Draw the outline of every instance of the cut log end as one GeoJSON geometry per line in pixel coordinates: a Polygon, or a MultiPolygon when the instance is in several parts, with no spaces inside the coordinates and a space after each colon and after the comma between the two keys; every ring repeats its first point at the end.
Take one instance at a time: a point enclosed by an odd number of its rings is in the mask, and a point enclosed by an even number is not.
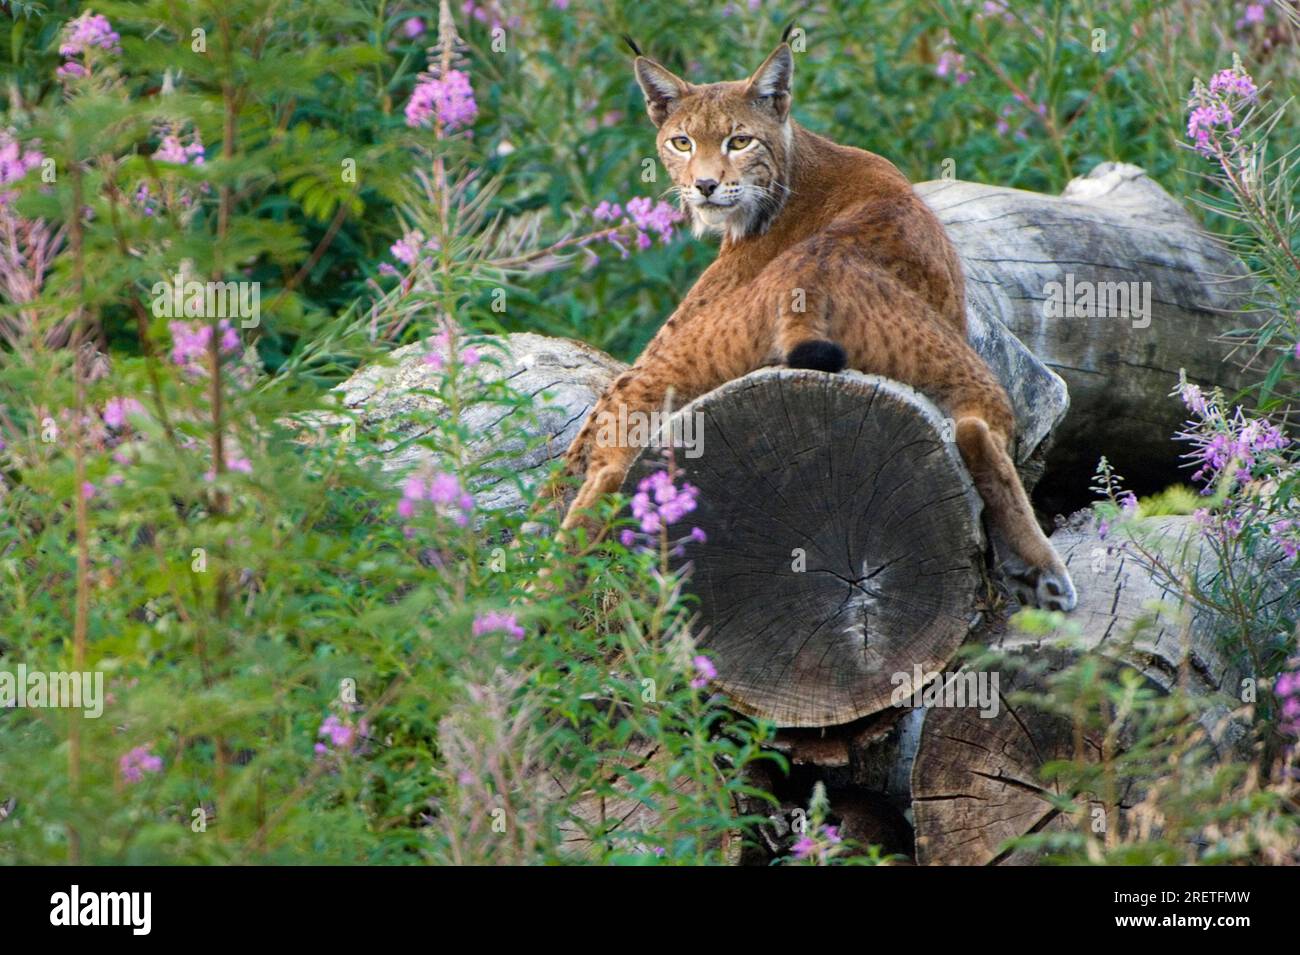
{"type": "MultiPolygon", "coordinates": [[[[984,543],[979,518],[980,504],[951,438],[951,428],[927,399],[898,383],[870,376],[769,368],[733,382],[682,409],[698,441],[693,448],[678,448],[674,458],[686,481],[699,489],[697,509],[669,533],[680,537],[693,525],[704,530],[707,542],[687,544],[684,558],[693,564],[687,589],[699,600],[696,639],[718,669],[717,683],[738,710],[792,727],[837,725],[889,707],[899,674],[944,663],[970,631],[983,581],[984,543]]],[[[664,465],[661,450],[647,449],[631,469],[623,491],[633,493],[640,480],[664,465]]]]}

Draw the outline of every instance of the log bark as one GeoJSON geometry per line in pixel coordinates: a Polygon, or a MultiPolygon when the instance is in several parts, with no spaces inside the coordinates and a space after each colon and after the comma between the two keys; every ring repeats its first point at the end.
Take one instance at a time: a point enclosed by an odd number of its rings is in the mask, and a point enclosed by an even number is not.
{"type": "MultiPolygon", "coordinates": [[[[944,420],[929,400],[902,385],[874,376],[771,369],[755,372],[705,396],[678,412],[704,440],[692,456],[678,449],[675,463],[699,490],[697,510],[669,534],[683,537],[691,525],[705,530],[707,542],[686,544],[685,559],[693,564],[688,589],[699,600],[696,638],[718,668],[718,683],[739,711],[772,719],[780,726],[821,726],[848,722],[889,707],[895,672],[911,672],[913,665],[942,666],[965,638],[977,614],[976,599],[984,586],[984,540],[980,524],[980,505],[944,420]]],[[[623,491],[632,493],[641,479],[664,465],[660,450],[646,450],[630,470],[623,491]]]]}
{"type": "Polygon", "coordinates": [[[1200,385],[1221,384],[1230,394],[1247,383],[1248,376],[1227,360],[1231,348],[1217,339],[1227,328],[1249,326],[1261,318],[1230,313],[1245,306],[1251,286],[1243,265],[1200,227],[1182,206],[1135,166],[1106,162],[1071,182],[1059,197],[969,182],[936,181],[919,184],[916,190],[939,217],[962,256],[966,275],[971,338],[978,343],[982,326],[1003,326],[1069,385],[1070,406],[1046,460],[1052,476],[1042,490],[1048,498],[1077,503],[1087,499],[1087,484],[1103,453],[1141,494],[1164,487],[1179,477],[1177,450],[1168,438],[1182,423],[1183,409],[1170,395],[1182,367],[1200,385]],[[1149,283],[1150,313],[1146,318],[1057,317],[1045,308],[1055,284],[1069,280],[1103,289],[1102,283],[1149,283]]]}
{"type": "MultiPolygon", "coordinates": [[[[983,719],[974,708],[926,708],[910,779],[919,864],[1017,864],[1035,861],[1029,853],[1005,849],[1007,839],[1037,832],[1068,829],[1077,824],[1050,803],[1059,794],[1054,783],[1044,782],[1039,771],[1046,762],[1079,757],[1096,762],[1101,751],[1100,733],[1087,732],[1079,755],[1072,722],[1060,716],[1007,699],[1020,690],[1044,691],[1051,676],[1076,662],[1084,652],[1096,652],[1142,673],[1150,687],[1166,693],[1177,685],[1205,701],[1200,721],[1215,749],[1223,756],[1233,751],[1247,729],[1231,715],[1241,689],[1242,669],[1222,648],[1223,642],[1208,614],[1184,611],[1173,586],[1150,571],[1132,540],[1103,539],[1094,529],[1078,528],[1060,531],[1052,539],[1070,569],[1080,595],[1080,604],[1069,620],[1082,630],[1068,650],[1055,646],[1059,634],[1038,638],[1005,632],[984,636],[984,643],[1047,666],[1042,672],[1000,671],[999,690],[1002,701],[996,715],[983,719]]],[[[1142,547],[1182,552],[1186,567],[1204,581],[1206,568],[1193,519],[1175,516],[1141,522],[1142,547]]],[[[1127,779],[1118,794],[1118,812],[1125,813],[1141,796],[1127,779]]]]}
{"type": "MultiPolygon", "coordinates": [[[[523,511],[534,487],[544,479],[549,463],[563,455],[594,403],[626,365],[583,342],[528,333],[517,333],[504,336],[476,336],[474,342],[483,359],[472,368],[473,400],[464,411],[463,424],[474,437],[466,451],[471,461],[492,461],[497,475],[472,485],[479,509],[523,511]],[[484,398],[492,385],[502,382],[533,401],[531,408],[521,408],[506,401],[484,398]]],[[[432,453],[414,440],[429,430],[427,422],[448,412],[437,396],[443,373],[426,359],[433,353],[448,358],[436,342],[418,342],[397,349],[384,361],[361,369],[336,389],[343,407],[357,414],[359,428],[387,432],[391,437],[384,443],[382,466],[399,486],[411,469],[430,460],[432,453]]],[[[342,418],[318,414],[307,419],[311,429],[337,429],[342,418]]]]}

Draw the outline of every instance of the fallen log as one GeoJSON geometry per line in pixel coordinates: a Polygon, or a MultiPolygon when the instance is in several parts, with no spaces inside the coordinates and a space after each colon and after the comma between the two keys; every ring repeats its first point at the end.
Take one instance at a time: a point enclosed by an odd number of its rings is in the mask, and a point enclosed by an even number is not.
{"type": "MultiPolygon", "coordinates": [[[[1057,532],[1052,539],[1069,567],[1080,595],[1080,605],[1068,620],[1080,631],[1067,647],[1057,646],[1061,634],[1033,637],[1012,631],[984,636],[985,644],[1041,668],[998,671],[1000,704],[991,716],[968,706],[925,708],[911,778],[917,861],[922,864],[1015,864],[1035,861],[1029,853],[1004,846],[1012,837],[1079,826],[1051,802],[1062,794],[1055,783],[1044,781],[1039,770],[1049,761],[1075,759],[1097,762],[1103,750],[1102,732],[1089,729],[1078,735],[1072,722],[1061,715],[1008,699],[1019,690],[1047,694],[1050,678],[1089,653],[1098,654],[1142,674],[1148,687],[1165,694],[1177,686],[1204,702],[1199,721],[1217,755],[1231,754],[1246,730],[1231,714],[1240,703],[1242,669],[1226,650],[1210,614],[1185,609],[1172,582],[1153,572],[1139,551],[1180,553],[1176,563],[1205,584],[1213,570],[1203,556],[1194,520],[1176,516],[1142,521],[1140,540],[1104,539],[1093,529],[1079,528],[1057,532]]],[[[1132,779],[1122,781],[1112,803],[1096,795],[1091,807],[1124,816],[1141,795],[1132,779]]],[[[967,668],[948,682],[975,675],[967,668]]]]}
{"type": "Polygon", "coordinates": [[[1004,327],[1069,385],[1070,406],[1046,460],[1051,476],[1039,493],[1048,510],[1070,512],[1088,499],[1088,483],[1103,453],[1140,494],[1159,490],[1180,478],[1178,449],[1168,440],[1184,421],[1181,403],[1169,397],[1183,368],[1191,381],[1207,386],[1218,384],[1231,393],[1248,384],[1249,375],[1227,359],[1233,347],[1219,338],[1227,328],[1252,326],[1262,317],[1233,313],[1246,306],[1251,287],[1244,265],[1199,226],[1185,208],[1136,166],[1106,162],[1070,183],[1059,197],[969,182],[935,181],[918,184],[917,191],[942,222],[961,255],[966,275],[972,341],[979,347],[983,324],[1004,327]]]}
{"type": "MultiPolygon", "coordinates": [[[[951,427],[928,400],[906,386],[874,376],[771,369],[756,372],[707,394],[677,413],[693,423],[679,431],[706,439],[675,458],[685,480],[699,489],[697,509],[671,534],[684,535],[689,525],[704,529],[706,542],[687,542],[684,556],[692,565],[688,589],[699,601],[696,637],[718,668],[718,683],[737,709],[791,727],[846,723],[889,707],[895,673],[943,665],[967,636],[985,586],[981,506],[952,439],[951,427]]],[[[661,452],[648,448],[630,469],[623,491],[633,493],[641,480],[664,465],[661,452]]]]}
{"type": "MultiPolygon", "coordinates": [[[[625,364],[580,341],[527,333],[474,337],[474,344],[482,359],[464,374],[475,387],[468,388],[462,423],[473,437],[465,453],[472,462],[493,461],[497,472],[510,474],[477,482],[473,488],[478,508],[494,510],[523,511],[534,487],[544,481],[550,463],[562,455],[578,431],[588,411],[625,364]],[[484,396],[492,385],[505,382],[517,395],[532,398],[531,407],[484,396]]],[[[449,412],[438,396],[447,356],[445,346],[429,340],[397,348],[385,361],[364,367],[335,389],[343,408],[355,414],[359,429],[385,433],[381,465],[398,487],[412,469],[431,460],[433,453],[415,440],[430,429],[428,423],[449,412]],[[428,360],[432,354],[442,359],[442,365],[428,360]]],[[[325,425],[334,432],[343,422],[338,416],[317,413],[304,418],[309,439],[325,425]]]]}

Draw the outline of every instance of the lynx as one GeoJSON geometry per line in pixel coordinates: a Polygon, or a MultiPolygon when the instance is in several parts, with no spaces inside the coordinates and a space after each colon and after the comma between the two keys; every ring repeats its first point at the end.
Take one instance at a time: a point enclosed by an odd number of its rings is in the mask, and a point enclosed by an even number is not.
{"type": "Polygon", "coordinates": [[[835,143],[797,124],[790,115],[793,54],[783,41],[748,80],[691,85],[643,54],[633,64],[657,137],[658,152],[696,233],[721,235],[721,250],[632,366],[612,382],[566,453],[566,471],[585,478],[562,524],[562,536],[590,523],[588,510],[601,496],[618,489],[638,448],[596,441],[597,423],[605,415],[661,409],[669,394],[681,404],[762,366],[777,365],[836,373],[847,368],[903,381],[930,397],[955,423],[955,441],[986,507],[991,528],[1012,553],[1001,568],[1022,602],[1068,612],[1077,602],[1067,569],[1039,527],[1009,453],[1015,417],[1000,381],[967,342],[963,270],[945,230],[894,165],[878,155],[835,143]]]}

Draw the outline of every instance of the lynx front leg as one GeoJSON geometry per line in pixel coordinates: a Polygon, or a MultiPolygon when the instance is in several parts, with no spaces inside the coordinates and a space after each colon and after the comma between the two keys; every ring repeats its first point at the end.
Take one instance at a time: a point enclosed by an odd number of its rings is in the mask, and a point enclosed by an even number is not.
{"type": "Polygon", "coordinates": [[[602,496],[618,489],[642,444],[656,436],[654,413],[678,409],[701,395],[759,367],[772,346],[773,332],[760,298],[748,289],[737,288],[710,303],[708,312],[684,318],[679,314],[672,316],[633,366],[617,378],[598,402],[566,455],[569,474],[586,476],[561,525],[561,534],[578,526],[590,526],[590,510],[602,496]],[[673,409],[664,407],[671,392],[673,409]]]}
{"type": "Polygon", "coordinates": [[[643,366],[635,366],[618,377],[596,405],[566,455],[568,472],[573,475],[585,474],[584,479],[561,524],[561,540],[578,527],[596,530],[590,512],[602,496],[617,491],[641,445],[630,443],[622,424],[650,420],[650,413],[662,410],[668,390],[668,377],[654,363],[643,366]]]}
{"type": "Polygon", "coordinates": [[[561,531],[570,531],[579,526],[590,526],[590,512],[603,495],[612,493],[619,488],[634,457],[639,449],[634,447],[615,447],[607,449],[600,449],[601,453],[593,455],[587,474],[561,525],[561,531]]]}

